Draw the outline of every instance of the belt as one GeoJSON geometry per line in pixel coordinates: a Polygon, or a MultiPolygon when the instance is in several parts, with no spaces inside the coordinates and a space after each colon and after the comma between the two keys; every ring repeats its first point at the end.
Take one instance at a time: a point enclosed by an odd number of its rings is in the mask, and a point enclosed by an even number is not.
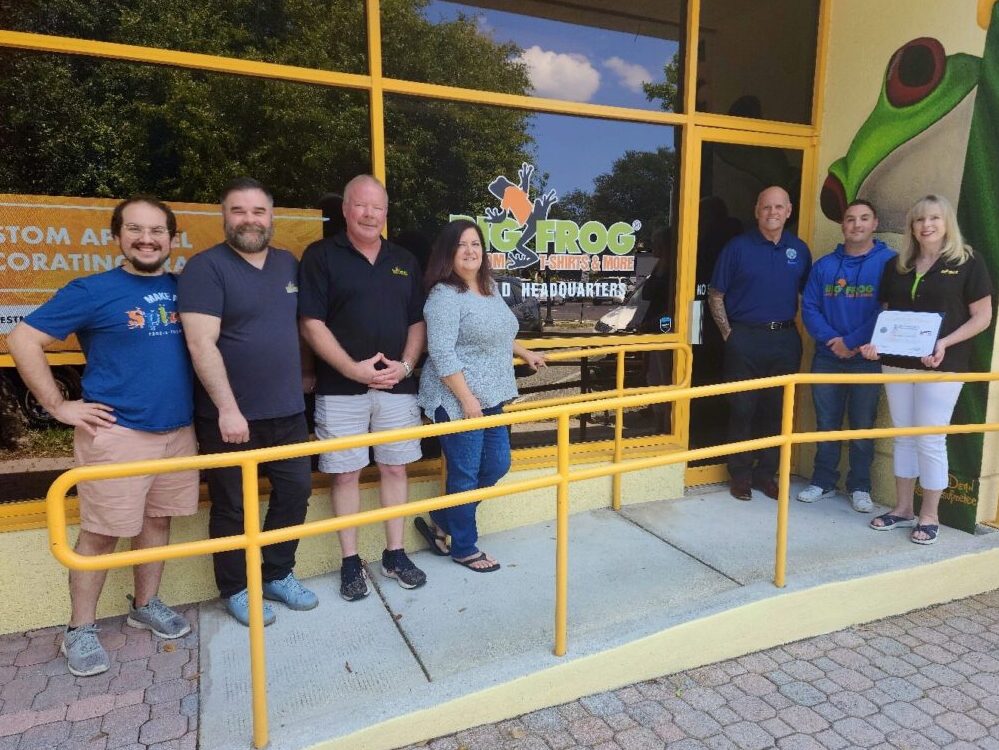
{"type": "Polygon", "coordinates": [[[756,323],[744,322],[735,322],[735,325],[738,325],[753,329],[772,330],[770,331],[786,329],[794,327],[795,323],[792,319],[785,321],[777,321],[756,323]]]}

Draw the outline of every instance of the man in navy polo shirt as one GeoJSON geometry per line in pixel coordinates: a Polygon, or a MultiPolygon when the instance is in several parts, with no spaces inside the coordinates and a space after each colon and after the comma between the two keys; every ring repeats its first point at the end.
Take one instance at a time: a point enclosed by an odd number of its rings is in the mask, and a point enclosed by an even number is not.
{"type": "MultiPolygon", "coordinates": [[[[759,193],[755,209],[758,227],[727,242],[719,257],[711,279],[708,301],[711,313],[725,341],[725,378],[729,381],[769,377],[799,371],[802,352],[801,340],[795,326],[799,295],[803,289],[811,267],[811,256],[807,244],[783,229],[792,211],[790,197],[782,187],[772,186],[759,193]]],[[[728,441],[733,442],[779,434],[782,410],[782,388],[731,393],[728,441]]],[[[734,454],[729,458],[730,492],[737,500],[751,500],[753,487],[775,499],[778,493],[776,478],[779,453],[777,447],[758,451],[734,454]]]]}
{"type": "MultiPolygon", "coordinates": [[[[316,437],[323,439],[419,425],[421,421],[412,369],[424,349],[426,337],[421,276],[417,261],[408,251],[383,239],[389,200],[384,185],[371,175],[361,175],[348,182],[342,195],[346,230],[311,244],[301,257],[299,302],[302,335],[316,355],[316,437]]],[[[331,498],[336,515],[356,513],[360,507],[359,473],[370,461],[367,447],[324,453],[319,457],[319,470],[332,475],[331,498]]],[[[373,454],[380,474],[380,503],[386,507],[406,503],[408,496],[407,464],[421,458],[419,439],[374,446],[373,454]]],[[[385,522],[386,546],[382,555],[381,572],[409,590],[425,584],[426,575],[410,561],[403,548],[403,518],[385,522]]],[[[338,531],[342,557],[340,596],[352,602],[364,598],[369,592],[357,545],[357,528],[338,531]]]]}

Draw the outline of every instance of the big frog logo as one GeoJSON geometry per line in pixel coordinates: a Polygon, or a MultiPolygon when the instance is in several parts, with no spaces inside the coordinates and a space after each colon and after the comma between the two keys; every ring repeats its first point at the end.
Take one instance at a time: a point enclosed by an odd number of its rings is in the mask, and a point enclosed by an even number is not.
{"type": "Polygon", "coordinates": [[[643,225],[637,220],[630,222],[619,221],[607,226],[597,221],[586,221],[581,225],[571,219],[549,219],[551,209],[559,200],[554,188],[531,198],[531,179],[535,172],[535,166],[525,162],[518,171],[518,183],[502,175],[495,177],[488,185],[488,192],[498,200],[498,206],[485,208],[485,216],[451,215],[451,220],[463,218],[478,222],[486,238],[493,270],[513,271],[539,265],[541,271],[634,272],[634,262],[635,234],[643,225]]]}

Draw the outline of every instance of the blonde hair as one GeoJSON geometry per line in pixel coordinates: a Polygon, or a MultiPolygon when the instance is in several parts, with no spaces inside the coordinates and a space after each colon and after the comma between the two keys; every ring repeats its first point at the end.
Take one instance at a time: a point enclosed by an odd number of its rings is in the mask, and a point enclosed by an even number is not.
{"type": "Polygon", "coordinates": [[[905,246],[898,256],[897,268],[900,273],[907,273],[913,269],[920,250],[920,245],[913,229],[914,222],[926,216],[932,207],[937,208],[943,220],[945,232],[944,243],[940,251],[940,256],[944,261],[957,265],[965,263],[972,255],[972,248],[965,244],[958,224],[955,210],[949,201],[943,196],[929,194],[917,201],[909,210],[906,217],[906,225],[908,229],[908,235],[905,246]]]}
{"type": "Polygon", "coordinates": [[[356,176],[347,182],[343,190],[343,202],[346,203],[350,200],[351,194],[356,187],[367,184],[373,185],[380,189],[384,196],[387,204],[388,200],[388,194],[385,185],[377,178],[369,174],[362,174],[356,176]]]}

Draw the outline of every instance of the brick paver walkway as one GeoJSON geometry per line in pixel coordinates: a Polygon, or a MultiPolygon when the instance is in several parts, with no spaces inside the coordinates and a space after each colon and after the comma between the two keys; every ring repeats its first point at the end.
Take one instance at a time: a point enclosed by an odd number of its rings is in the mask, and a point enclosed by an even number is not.
{"type": "Polygon", "coordinates": [[[711,748],[715,750],[761,750],[774,747],[784,750],[907,749],[999,750],[999,590],[983,595],[852,628],[686,672],[649,681],[411,746],[436,750],[642,750],[711,748]]]}
{"type": "MultiPolygon", "coordinates": [[[[412,746],[437,750],[644,750],[653,748],[761,750],[772,747],[790,750],[873,748],[999,750],[999,591],[993,592],[646,682],[412,746]]],[[[169,643],[124,625],[124,617],[103,621],[101,637],[113,658],[110,672],[91,678],[72,678],[58,652],[61,627],[0,636],[0,750],[197,750],[198,677],[197,608],[182,610],[194,626],[191,635],[169,643]]]]}
{"type": "Polygon", "coordinates": [[[80,679],[69,674],[64,657],[58,653],[63,627],[57,627],[0,636],[0,750],[192,750],[196,750],[198,714],[198,607],[179,608],[192,624],[191,634],[169,642],[153,637],[150,631],[127,627],[124,616],[102,621],[100,638],[112,659],[108,673],[80,679]]]}

